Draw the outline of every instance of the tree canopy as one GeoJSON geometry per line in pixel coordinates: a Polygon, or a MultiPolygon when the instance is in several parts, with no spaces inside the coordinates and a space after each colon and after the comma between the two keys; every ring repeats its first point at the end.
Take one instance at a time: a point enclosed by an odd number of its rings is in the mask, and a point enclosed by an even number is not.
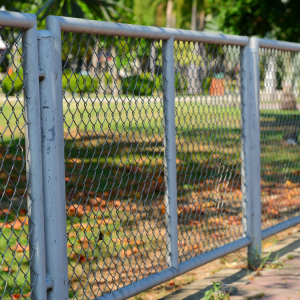
{"type": "MultiPolygon", "coordinates": [[[[187,29],[191,29],[192,14],[193,8],[197,7],[197,20],[202,22],[200,26],[197,26],[197,30],[202,30],[205,24],[205,28],[232,34],[273,38],[290,41],[299,42],[300,32],[300,27],[298,23],[299,0],[183,0],[173,0],[172,19],[172,27],[187,29]]],[[[37,14],[40,25],[46,16],[50,14],[100,20],[113,21],[152,26],[158,26],[162,27],[166,26],[166,11],[168,0],[2,0],[1,3],[6,10],[28,12],[37,14]]]]}
{"type": "Polygon", "coordinates": [[[299,42],[300,35],[299,16],[299,0],[208,0],[209,4],[208,7],[214,19],[217,19],[221,30],[227,33],[250,36],[255,36],[271,38],[296,42],[299,42]]]}

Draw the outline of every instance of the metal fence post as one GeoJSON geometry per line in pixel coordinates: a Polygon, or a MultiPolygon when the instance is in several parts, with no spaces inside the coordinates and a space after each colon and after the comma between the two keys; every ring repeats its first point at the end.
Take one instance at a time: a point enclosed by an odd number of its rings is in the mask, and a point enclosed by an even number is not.
{"type": "Polygon", "coordinates": [[[257,39],[251,38],[249,44],[242,49],[241,62],[241,76],[242,80],[241,84],[242,88],[242,149],[242,164],[243,212],[244,231],[246,236],[251,237],[252,243],[248,247],[248,261],[249,265],[255,265],[259,264],[261,253],[261,199],[260,176],[260,122],[259,99],[259,70],[258,47],[257,39]]]}
{"type": "MultiPolygon", "coordinates": [[[[59,173],[61,177],[60,184],[60,189],[62,197],[60,204],[61,208],[62,218],[65,222],[61,225],[63,226],[62,231],[65,233],[63,237],[65,240],[65,244],[67,248],[67,240],[66,217],[66,198],[65,175],[65,167],[64,144],[64,119],[63,110],[62,87],[62,69],[61,46],[61,26],[59,22],[57,17],[50,16],[46,18],[46,29],[50,31],[54,37],[54,53],[55,75],[56,73],[55,82],[55,87],[56,97],[55,97],[57,112],[57,127],[58,131],[57,134],[58,142],[61,146],[59,149],[59,173]]],[[[68,260],[67,252],[63,252],[63,260],[67,262],[68,260]]],[[[68,277],[68,272],[63,276],[68,277]]]]}
{"type": "MultiPolygon", "coordinates": [[[[40,101],[39,94],[39,74],[37,60],[38,53],[37,40],[37,28],[35,22],[35,26],[25,31],[23,39],[24,71],[24,83],[25,118],[27,122],[25,133],[26,165],[28,188],[27,204],[28,208],[29,224],[30,264],[31,294],[31,299],[47,299],[46,278],[45,245],[44,219],[42,162],[41,139],[40,101]]],[[[36,19],[36,16],[32,15],[32,18],[36,19]]]]}
{"type": "Polygon", "coordinates": [[[177,225],[178,227],[177,204],[177,187],[176,164],[176,144],[175,121],[175,95],[174,62],[174,38],[172,37],[169,39],[163,41],[162,49],[163,57],[163,74],[164,114],[164,144],[165,154],[164,158],[166,190],[165,193],[166,218],[167,232],[167,262],[169,266],[178,269],[178,232],[177,225]]]}
{"type": "Polygon", "coordinates": [[[57,299],[68,299],[68,276],[67,269],[68,265],[66,257],[67,255],[66,230],[65,195],[61,189],[61,181],[63,180],[61,172],[61,162],[59,158],[61,150],[65,146],[59,139],[59,120],[58,107],[59,101],[56,100],[56,73],[54,61],[54,38],[52,32],[45,30],[40,30],[38,34],[39,64],[39,68],[44,74],[44,78],[40,83],[40,90],[42,126],[42,144],[44,187],[45,226],[46,260],[47,273],[51,278],[53,283],[48,292],[48,300],[57,299]]]}

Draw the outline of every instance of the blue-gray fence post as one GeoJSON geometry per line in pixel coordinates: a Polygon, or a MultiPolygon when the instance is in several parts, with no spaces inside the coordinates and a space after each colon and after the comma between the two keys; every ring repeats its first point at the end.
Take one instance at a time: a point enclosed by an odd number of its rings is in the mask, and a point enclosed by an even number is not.
{"type": "Polygon", "coordinates": [[[45,229],[46,261],[47,275],[52,278],[53,284],[48,292],[48,300],[65,299],[69,299],[68,294],[68,265],[67,256],[65,194],[61,187],[61,181],[64,181],[64,172],[62,175],[61,161],[60,159],[61,151],[64,147],[64,143],[60,139],[60,109],[61,101],[57,101],[57,92],[58,87],[56,86],[57,74],[56,66],[54,63],[55,59],[54,46],[54,36],[49,30],[39,30],[38,35],[39,63],[40,68],[44,73],[44,78],[40,83],[41,118],[42,132],[42,152],[43,166],[44,188],[45,229]]]}
{"type": "Polygon", "coordinates": [[[260,121],[259,98],[259,56],[258,40],[251,38],[248,45],[243,48],[241,58],[241,76],[242,80],[241,84],[242,92],[242,154],[243,212],[243,217],[244,231],[245,235],[251,238],[252,242],[248,247],[248,263],[254,265],[259,264],[261,253],[261,199],[260,176],[260,121]]]}
{"type": "Polygon", "coordinates": [[[34,20],[34,26],[24,32],[22,43],[22,48],[24,59],[24,94],[26,127],[25,134],[26,168],[28,188],[27,193],[27,201],[29,221],[30,266],[31,290],[31,299],[47,300],[46,277],[45,246],[44,218],[43,189],[42,164],[41,137],[40,102],[39,89],[39,73],[37,61],[38,54],[36,16],[27,14],[23,18],[30,18],[34,20]]]}
{"type": "Polygon", "coordinates": [[[165,182],[166,186],[165,197],[166,214],[165,217],[167,229],[167,260],[168,266],[173,268],[178,269],[178,232],[177,225],[178,227],[177,204],[177,187],[176,164],[176,144],[175,121],[175,92],[174,59],[174,39],[172,36],[169,40],[164,40],[162,44],[163,62],[163,92],[164,98],[163,102],[164,120],[164,145],[165,153],[164,157],[165,173],[165,182]]]}

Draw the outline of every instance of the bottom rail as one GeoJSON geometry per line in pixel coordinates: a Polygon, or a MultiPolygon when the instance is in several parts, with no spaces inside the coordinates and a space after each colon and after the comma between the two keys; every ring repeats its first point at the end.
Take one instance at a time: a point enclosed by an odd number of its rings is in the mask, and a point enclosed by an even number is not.
{"type": "Polygon", "coordinates": [[[269,237],[287,229],[300,223],[300,216],[298,216],[293,218],[282,222],[278,224],[266,229],[262,231],[262,239],[265,239],[269,237]]]}
{"type": "Polygon", "coordinates": [[[155,274],[151,275],[148,277],[132,284],[110,293],[97,298],[94,300],[120,300],[127,299],[155,286],[163,283],[180,275],[223,256],[247,246],[251,244],[251,238],[245,237],[238,240],[208,252],[200,255],[189,260],[179,264],[179,269],[177,270],[174,268],[170,268],[155,274]]]}

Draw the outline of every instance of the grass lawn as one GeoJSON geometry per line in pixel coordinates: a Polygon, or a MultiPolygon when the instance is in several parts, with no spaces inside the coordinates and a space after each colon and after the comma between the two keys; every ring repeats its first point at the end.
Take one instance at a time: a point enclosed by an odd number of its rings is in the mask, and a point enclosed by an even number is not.
{"type": "MultiPolygon", "coordinates": [[[[83,101],[78,98],[68,98],[64,103],[65,124],[66,200],[70,289],[70,298],[77,297],[92,298],[116,289],[154,273],[167,268],[167,220],[168,212],[164,204],[166,172],[164,164],[164,128],[162,98],[159,94],[154,98],[135,98],[130,102],[122,100],[116,101],[112,98],[99,101],[83,101]]],[[[203,101],[181,100],[176,103],[177,187],[179,246],[179,256],[180,262],[240,238],[243,232],[241,202],[242,198],[241,167],[241,113],[239,107],[211,104],[203,97],[203,101]]],[[[0,294],[3,299],[10,299],[10,295],[22,294],[26,299],[30,290],[29,266],[28,235],[28,220],[26,216],[26,189],[24,123],[21,104],[17,102],[10,104],[1,102],[0,121],[0,187],[0,279],[8,284],[0,286],[0,294]]],[[[299,146],[286,143],[283,138],[287,132],[295,131],[299,134],[300,115],[298,111],[262,110],[261,115],[262,199],[263,229],[299,214],[300,174],[299,146]]]]}

